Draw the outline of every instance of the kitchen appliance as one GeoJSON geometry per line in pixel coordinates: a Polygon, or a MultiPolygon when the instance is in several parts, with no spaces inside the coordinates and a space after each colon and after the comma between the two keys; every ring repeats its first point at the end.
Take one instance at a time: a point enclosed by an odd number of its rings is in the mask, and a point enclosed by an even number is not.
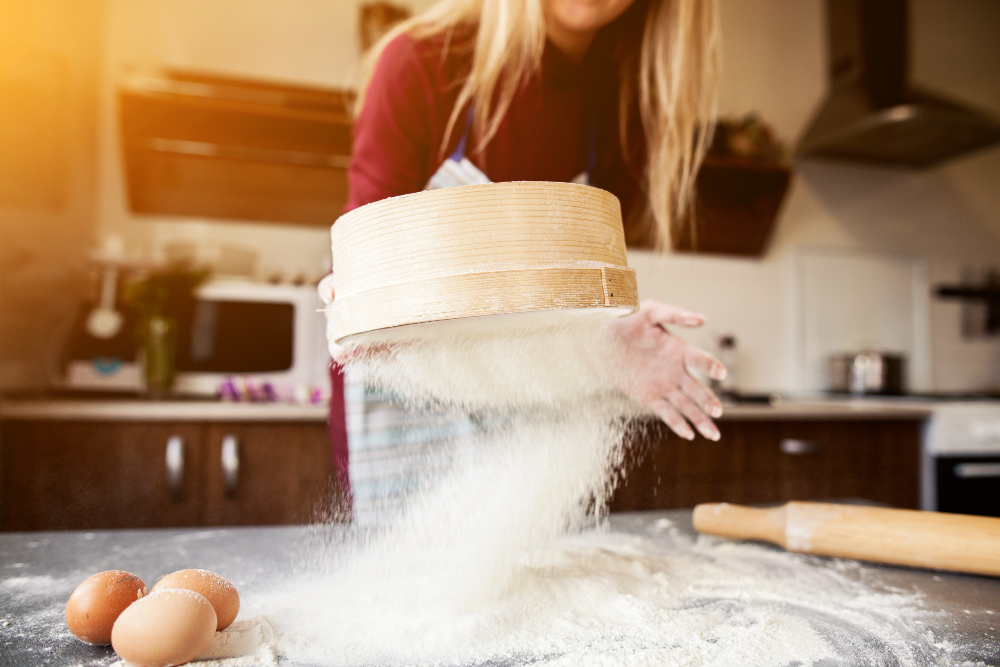
{"type": "Polygon", "coordinates": [[[828,359],[828,388],[831,392],[855,394],[900,395],[906,392],[906,358],[903,354],[870,351],[835,354],[828,359]]]}
{"type": "MultiPolygon", "coordinates": [[[[909,75],[911,40],[908,20],[909,0],[827,0],[828,58],[830,91],[799,142],[798,153],[803,156],[842,159],[915,167],[926,167],[955,156],[1000,142],[1000,121],[989,115],[912,85],[909,75]]],[[[940,53],[927,56],[937,59],[940,53]]]]}
{"type": "MultiPolygon", "coordinates": [[[[328,355],[325,339],[325,325],[316,291],[312,286],[278,285],[241,281],[214,280],[197,289],[191,314],[178,322],[177,377],[174,390],[176,394],[212,396],[238,379],[238,384],[270,388],[267,398],[308,396],[328,394],[328,355]]],[[[68,342],[63,387],[69,389],[103,391],[140,391],[142,387],[140,364],[132,331],[136,315],[124,308],[125,325],[121,333],[107,340],[96,340],[82,327],[77,327],[68,342]]]]}
{"type": "MultiPolygon", "coordinates": [[[[875,255],[852,251],[806,250],[798,253],[795,280],[797,311],[793,343],[797,350],[795,391],[814,393],[831,391],[830,358],[847,353],[876,352],[904,356],[906,360],[904,387],[908,392],[929,390],[933,385],[931,362],[930,292],[926,277],[927,270],[923,261],[903,256],[875,255]]],[[[841,383],[840,391],[849,392],[849,384],[841,383]]]]}
{"type": "Polygon", "coordinates": [[[922,454],[921,479],[922,496],[921,505],[923,509],[1000,517],[1000,400],[984,400],[973,402],[946,402],[934,407],[933,414],[926,428],[922,454]]]}
{"type": "Polygon", "coordinates": [[[977,318],[963,312],[963,336],[972,337],[978,333],[995,336],[1000,335],[1000,272],[994,271],[989,271],[983,284],[947,284],[936,286],[936,296],[945,299],[958,299],[969,305],[978,304],[982,306],[982,318],[977,318]],[[978,319],[982,319],[978,326],[974,322],[978,319]]]}
{"type": "Polygon", "coordinates": [[[754,508],[724,503],[701,504],[694,508],[693,526],[699,532],[739,539],[762,540],[774,543],[790,551],[918,567],[1000,576],[1000,519],[984,517],[844,504],[806,502],[790,502],[773,508],[754,508]]]}
{"type": "Polygon", "coordinates": [[[523,323],[536,320],[539,313],[605,313],[612,317],[633,311],[638,305],[635,272],[627,266],[619,200],[604,190],[572,183],[510,182],[446,188],[390,198],[355,209],[341,217],[332,229],[335,298],[328,308],[331,340],[339,343],[352,335],[410,325],[429,325],[461,319],[492,328],[499,323],[495,318],[484,323],[485,316],[501,316],[523,323]]]}

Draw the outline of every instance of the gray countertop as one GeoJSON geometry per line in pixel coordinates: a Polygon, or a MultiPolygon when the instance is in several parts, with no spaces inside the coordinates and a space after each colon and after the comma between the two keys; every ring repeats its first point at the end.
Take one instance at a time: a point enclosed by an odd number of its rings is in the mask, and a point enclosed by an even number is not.
{"type": "MultiPolygon", "coordinates": [[[[159,401],[146,400],[17,398],[0,400],[0,419],[14,420],[153,421],[230,421],[271,422],[275,421],[324,422],[327,417],[327,406],[277,403],[240,403],[205,400],[181,400],[159,401]]],[[[774,404],[726,404],[721,420],[847,420],[924,419],[930,415],[935,402],[916,399],[839,399],[810,398],[783,400],[774,404]]]]}
{"type": "MultiPolygon", "coordinates": [[[[116,568],[130,570],[150,583],[165,573],[185,567],[200,567],[223,572],[238,586],[246,604],[252,607],[255,590],[277,573],[289,571],[296,548],[309,530],[301,526],[208,530],[135,530],[127,531],[0,534],[0,663],[16,665],[107,665],[115,660],[110,648],[85,646],[69,635],[62,618],[65,601],[77,583],[94,572],[116,568]]],[[[887,643],[855,621],[840,623],[801,606],[802,617],[827,638],[838,654],[814,664],[822,665],[976,664],[1000,665],[1000,579],[941,573],[788,554],[767,546],[734,545],[712,538],[694,538],[689,511],[612,515],[610,530],[669,550],[668,557],[709,559],[716,566],[733,558],[771,562],[773,576],[800,578],[802,589],[808,589],[810,579],[823,573],[859,582],[874,595],[891,590],[919,600],[926,613],[912,636],[917,648],[907,651],[887,643]]],[[[730,608],[775,604],[749,589],[742,594],[704,601],[705,606],[723,604],[730,608]]]]}

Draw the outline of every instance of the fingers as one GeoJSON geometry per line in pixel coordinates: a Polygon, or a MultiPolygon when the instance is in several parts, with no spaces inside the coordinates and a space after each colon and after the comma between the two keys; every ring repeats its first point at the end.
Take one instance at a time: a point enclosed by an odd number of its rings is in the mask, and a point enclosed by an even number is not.
{"type": "Polygon", "coordinates": [[[685,356],[685,361],[688,368],[700,371],[712,379],[721,381],[726,378],[727,374],[726,368],[717,360],[706,352],[694,347],[689,347],[685,356]]]}
{"type": "Polygon", "coordinates": [[[681,389],[704,413],[713,418],[719,418],[722,414],[722,407],[721,403],[714,393],[700,382],[688,375],[681,380],[681,389]]]}
{"type": "Polygon", "coordinates": [[[659,417],[679,436],[687,440],[693,440],[695,436],[690,424],[695,425],[701,435],[709,440],[716,441],[720,440],[720,432],[712,421],[690,398],[680,391],[673,391],[667,398],[654,400],[650,406],[659,417]]]}
{"type": "Polygon", "coordinates": [[[718,441],[720,437],[720,433],[715,425],[712,421],[687,395],[677,390],[670,393],[667,397],[670,402],[690,423],[694,425],[702,436],[713,441],[718,441]]]}
{"type": "Polygon", "coordinates": [[[334,274],[331,272],[317,283],[317,290],[319,297],[324,304],[328,305],[332,303],[334,299],[334,274]]]}
{"type": "Polygon", "coordinates": [[[640,311],[646,314],[654,324],[665,325],[676,325],[686,327],[697,327],[702,325],[706,320],[705,316],[679,307],[666,304],[649,299],[640,303],[640,311]]]}
{"type": "Polygon", "coordinates": [[[687,440],[693,440],[695,436],[694,432],[691,427],[677,409],[669,402],[665,399],[658,399],[653,401],[649,404],[656,414],[667,424],[670,429],[680,437],[687,440]]]}

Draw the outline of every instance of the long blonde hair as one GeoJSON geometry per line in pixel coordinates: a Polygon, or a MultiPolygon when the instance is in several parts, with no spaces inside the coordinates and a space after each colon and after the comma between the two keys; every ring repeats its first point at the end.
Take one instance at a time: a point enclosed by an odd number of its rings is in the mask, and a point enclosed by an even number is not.
{"type": "MultiPolygon", "coordinates": [[[[716,0],[649,0],[637,53],[620,61],[619,134],[623,155],[628,155],[629,113],[637,103],[646,145],[643,186],[648,200],[643,222],[658,248],[670,246],[671,230],[681,223],[691,202],[696,171],[706,149],[715,108],[715,95],[718,67],[718,31],[716,0]]],[[[418,39],[445,34],[447,45],[453,35],[466,29],[474,36],[470,72],[461,87],[445,133],[442,155],[463,111],[471,101],[474,105],[472,132],[476,139],[475,152],[483,149],[496,133],[519,88],[539,72],[546,40],[545,22],[541,0],[439,0],[421,14],[399,24],[374,45],[364,59],[356,110],[360,110],[376,63],[389,41],[406,32],[418,39]]]]}

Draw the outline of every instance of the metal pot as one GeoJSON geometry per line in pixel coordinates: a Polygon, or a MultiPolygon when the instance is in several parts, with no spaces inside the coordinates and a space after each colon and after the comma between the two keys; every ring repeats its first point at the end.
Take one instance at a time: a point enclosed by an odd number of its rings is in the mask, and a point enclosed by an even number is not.
{"type": "Polygon", "coordinates": [[[859,394],[899,395],[905,393],[906,385],[906,356],[901,354],[868,351],[832,355],[828,360],[828,389],[833,392],[859,394]]]}

